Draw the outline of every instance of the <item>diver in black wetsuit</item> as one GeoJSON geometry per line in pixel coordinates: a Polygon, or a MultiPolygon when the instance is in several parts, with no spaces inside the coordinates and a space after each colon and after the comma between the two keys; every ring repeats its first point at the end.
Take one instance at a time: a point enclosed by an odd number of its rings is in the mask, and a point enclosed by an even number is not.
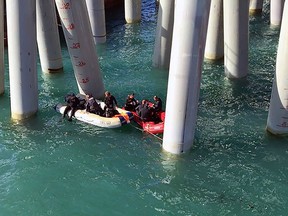
{"type": "Polygon", "coordinates": [[[155,102],[153,105],[153,108],[155,112],[163,111],[162,110],[162,102],[161,98],[157,97],[159,96],[154,96],[153,98],[155,102]]]}
{"type": "Polygon", "coordinates": [[[85,106],[86,104],[86,111],[92,113],[102,116],[104,116],[104,111],[101,107],[99,103],[92,97],[93,96],[88,94],[86,98],[87,98],[86,102],[85,106]]]}
{"type": "Polygon", "coordinates": [[[130,111],[135,111],[135,109],[139,104],[138,99],[137,101],[134,97],[134,93],[133,93],[129,95],[128,96],[126,100],[126,102],[124,108],[124,109],[130,111]]]}
{"type": "Polygon", "coordinates": [[[68,121],[72,121],[72,116],[74,116],[75,113],[80,102],[79,100],[73,92],[72,94],[68,95],[65,98],[66,103],[67,101],[67,105],[65,109],[63,114],[63,118],[65,118],[66,114],[68,116],[68,121]],[[71,114],[69,117],[68,114],[68,113],[71,109],[71,114]]]}
{"type": "Polygon", "coordinates": [[[105,109],[104,107],[106,117],[113,117],[114,115],[120,113],[116,110],[117,106],[117,102],[115,97],[108,91],[106,91],[105,94],[104,102],[105,104],[105,109]]]}

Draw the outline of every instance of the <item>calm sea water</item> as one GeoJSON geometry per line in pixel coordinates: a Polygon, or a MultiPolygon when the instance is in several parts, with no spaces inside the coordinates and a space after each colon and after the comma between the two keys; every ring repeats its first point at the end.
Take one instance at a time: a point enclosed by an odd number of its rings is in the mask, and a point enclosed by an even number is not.
{"type": "MultiPolygon", "coordinates": [[[[249,75],[245,80],[229,82],[224,75],[223,63],[204,63],[195,142],[190,152],[179,156],[168,154],[162,150],[160,140],[129,125],[118,129],[106,129],[95,127],[76,121],[63,121],[60,115],[53,110],[53,106],[64,99],[65,94],[72,91],[77,92],[77,87],[67,49],[63,43],[64,72],[59,74],[43,74],[39,68],[39,111],[36,117],[20,123],[11,122],[8,65],[6,57],[6,92],[0,99],[0,216],[41,216],[52,215],[56,216],[117,215],[278,215],[287,215],[288,193],[288,139],[269,136],[265,130],[274,71],[279,32],[279,28],[270,28],[268,8],[266,3],[262,16],[250,18],[250,50],[249,75]]],[[[153,0],[145,0],[144,4],[141,24],[125,25],[123,11],[110,13],[107,23],[107,43],[97,47],[98,55],[106,89],[110,90],[122,105],[128,93],[135,92],[137,99],[147,98],[151,100],[154,93],[166,100],[167,80],[167,71],[156,70],[151,65],[157,14],[153,0]]]]}

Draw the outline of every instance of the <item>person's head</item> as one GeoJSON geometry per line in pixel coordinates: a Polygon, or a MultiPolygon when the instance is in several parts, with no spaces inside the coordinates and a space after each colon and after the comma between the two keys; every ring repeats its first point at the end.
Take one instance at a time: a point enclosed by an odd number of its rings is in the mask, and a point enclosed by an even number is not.
{"type": "Polygon", "coordinates": [[[110,96],[112,94],[108,91],[106,91],[105,94],[105,96],[110,96]]]}
{"type": "Polygon", "coordinates": [[[144,98],[142,101],[142,105],[146,104],[146,100],[144,98]]]}
{"type": "Polygon", "coordinates": [[[129,98],[133,99],[134,97],[134,93],[133,93],[129,95],[129,98]]]}
{"type": "Polygon", "coordinates": [[[156,102],[159,98],[158,97],[158,96],[155,95],[153,98],[156,102]]]}

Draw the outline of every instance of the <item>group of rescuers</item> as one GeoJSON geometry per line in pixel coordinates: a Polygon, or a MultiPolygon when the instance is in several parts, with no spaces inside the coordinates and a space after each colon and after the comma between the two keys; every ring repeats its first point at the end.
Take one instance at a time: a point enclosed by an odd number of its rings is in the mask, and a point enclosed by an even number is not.
{"type": "MultiPolygon", "coordinates": [[[[67,115],[70,122],[77,109],[84,109],[88,112],[96,114],[100,116],[107,117],[112,117],[118,113],[117,109],[117,102],[115,97],[107,90],[105,93],[104,103],[105,105],[103,109],[97,101],[91,94],[87,94],[85,99],[78,98],[74,93],[69,93],[71,94],[66,95],[65,100],[67,104],[63,114],[63,119],[67,115]],[[69,117],[68,113],[71,109],[71,114],[69,117]]],[[[133,111],[137,113],[141,120],[145,122],[150,121],[155,121],[155,122],[159,121],[158,112],[162,111],[162,100],[157,96],[153,96],[154,104],[145,99],[140,102],[134,98],[134,93],[128,95],[124,107],[125,110],[129,111],[133,111]]]]}

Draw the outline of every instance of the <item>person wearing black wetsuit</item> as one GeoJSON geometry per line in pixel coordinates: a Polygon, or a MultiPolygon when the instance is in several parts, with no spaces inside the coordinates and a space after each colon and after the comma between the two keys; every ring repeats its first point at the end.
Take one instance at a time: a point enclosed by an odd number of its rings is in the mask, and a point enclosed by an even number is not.
{"type": "Polygon", "coordinates": [[[154,96],[153,98],[155,102],[153,105],[154,111],[157,112],[162,111],[162,101],[158,96],[154,96]]]}
{"type": "Polygon", "coordinates": [[[87,95],[86,106],[86,111],[92,113],[102,116],[104,115],[104,111],[101,107],[99,103],[91,96],[93,95],[87,95]]]}
{"type": "Polygon", "coordinates": [[[108,91],[106,91],[105,93],[104,104],[105,102],[105,106],[104,110],[105,108],[106,117],[111,117],[119,112],[116,110],[117,106],[117,102],[115,97],[108,91]]]}
{"type": "Polygon", "coordinates": [[[135,111],[135,109],[139,104],[139,103],[134,97],[134,93],[133,93],[129,95],[128,96],[126,100],[126,102],[124,108],[124,109],[130,111],[135,111]]]}
{"type": "Polygon", "coordinates": [[[68,113],[71,109],[71,115],[69,116],[68,117],[68,121],[72,121],[72,116],[74,116],[75,113],[80,102],[79,100],[74,93],[73,94],[66,96],[65,99],[67,103],[67,105],[65,109],[63,114],[63,118],[65,118],[66,115],[68,115],[68,113]]]}

